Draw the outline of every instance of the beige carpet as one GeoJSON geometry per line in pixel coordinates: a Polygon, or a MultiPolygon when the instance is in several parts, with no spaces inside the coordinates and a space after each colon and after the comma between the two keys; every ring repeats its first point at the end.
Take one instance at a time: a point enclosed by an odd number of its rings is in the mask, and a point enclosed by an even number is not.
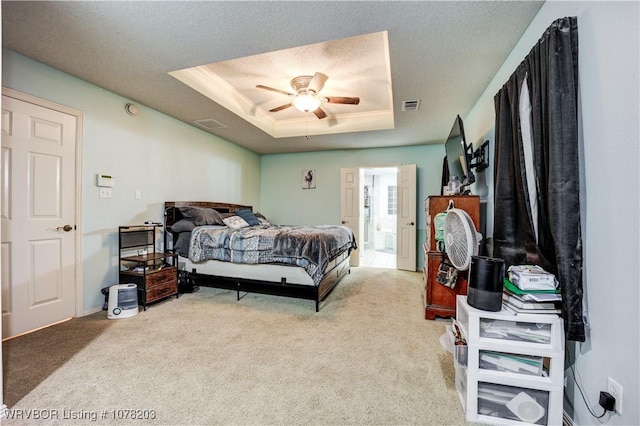
{"type": "Polygon", "coordinates": [[[11,410],[8,415],[23,415],[21,420],[4,420],[2,424],[289,424],[320,425],[362,424],[371,425],[465,425],[464,416],[455,388],[452,357],[440,346],[438,339],[445,329],[445,321],[424,321],[421,274],[374,268],[352,268],[352,273],[339,284],[315,313],[313,302],[251,293],[238,302],[234,292],[208,288],[154,305],[134,318],[108,321],[105,311],[4,342],[5,376],[4,400],[11,410]],[[41,410],[40,417],[57,415],[58,419],[25,421],[30,409],[41,410]],[[129,409],[154,420],[124,420],[129,409]]]}

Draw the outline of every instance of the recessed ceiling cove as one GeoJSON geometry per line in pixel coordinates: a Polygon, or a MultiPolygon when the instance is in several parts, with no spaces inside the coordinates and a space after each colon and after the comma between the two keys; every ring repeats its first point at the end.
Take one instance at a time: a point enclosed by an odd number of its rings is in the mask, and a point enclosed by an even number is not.
{"type": "Polygon", "coordinates": [[[380,130],[394,128],[394,115],[388,39],[387,31],[374,33],[287,49],[169,72],[170,75],[224,107],[275,138],[380,130]],[[303,106],[307,100],[311,101],[311,109],[303,106]]]}

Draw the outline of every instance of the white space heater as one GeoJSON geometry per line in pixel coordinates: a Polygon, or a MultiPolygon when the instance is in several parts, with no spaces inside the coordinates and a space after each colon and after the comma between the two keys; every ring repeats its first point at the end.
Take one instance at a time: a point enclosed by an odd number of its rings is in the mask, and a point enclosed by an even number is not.
{"type": "Polygon", "coordinates": [[[138,309],[137,284],[118,284],[116,285],[112,285],[109,289],[108,306],[107,317],[110,319],[116,319],[129,318],[137,315],[139,311],[138,309]]]}

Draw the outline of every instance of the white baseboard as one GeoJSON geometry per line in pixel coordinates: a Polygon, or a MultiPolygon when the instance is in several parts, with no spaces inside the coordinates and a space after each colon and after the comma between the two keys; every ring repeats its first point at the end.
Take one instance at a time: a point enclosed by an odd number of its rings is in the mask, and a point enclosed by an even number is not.
{"type": "Polygon", "coordinates": [[[99,312],[103,310],[102,306],[97,306],[99,307],[94,307],[84,311],[83,314],[83,316],[85,316],[93,314],[99,312]]]}

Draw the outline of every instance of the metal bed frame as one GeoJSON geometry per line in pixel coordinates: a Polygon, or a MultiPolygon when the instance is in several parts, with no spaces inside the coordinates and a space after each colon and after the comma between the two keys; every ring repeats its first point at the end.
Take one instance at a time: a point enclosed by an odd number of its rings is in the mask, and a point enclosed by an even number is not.
{"type": "MultiPolygon", "coordinates": [[[[320,304],[330,293],[344,276],[350,273],[350,249],[331,259],[332,268],[328,269],[318,285],[305,285],[289,283],[284,277],[277,281],[265,281],[250,279],[220,276],[198,273],[196,267],[187,273],[196,285],[233,290],[237,292],[237,301],[241,300],[241,293],[254,293],[274,295],[315,301],[315,311],[319,312],[320,304]]],[[[178,208],[182,207],[192,207],[213,208],[222,214],[234,212],[241,209],[248,209],[252,210],[252,206],[225,203],[211,202],[167,201],[165,205],[165,249],[168,245],[168,234],[172,235],[174,242],[178,235],[171,230],[171,226],[183,217],[178,208]]]]}

